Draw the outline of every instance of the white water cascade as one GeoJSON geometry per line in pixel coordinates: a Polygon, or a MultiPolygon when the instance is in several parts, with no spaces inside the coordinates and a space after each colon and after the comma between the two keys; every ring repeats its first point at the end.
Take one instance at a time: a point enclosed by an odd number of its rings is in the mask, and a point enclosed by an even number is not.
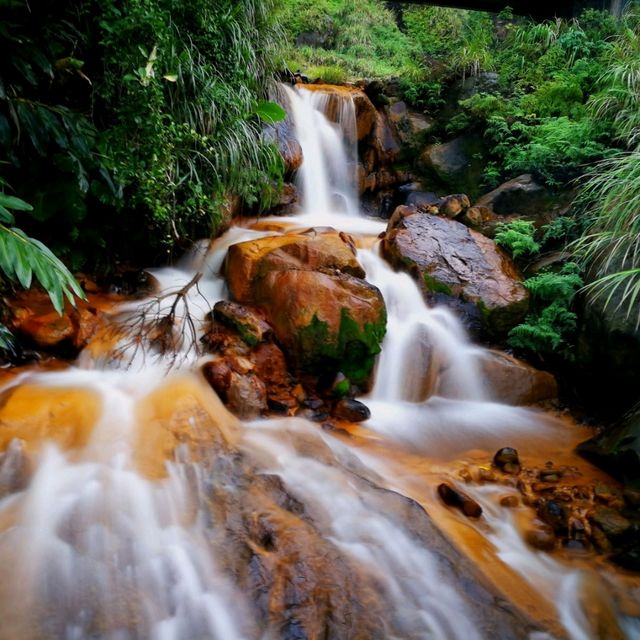
{"type": "MultiPolygon", "coordinates": [[[[264,640],[314,637],[462,640],[477,638],[583,639],[598,638],[600,630],[583,604],[585,591],[596,579],[614,588],[619,578],[610,567],[578,568],[529,548],[521,539],[514,516],[496,504],[496,487],[465,488],[482,506],[486,515],[477,525],[463,520],[458,526],[483,540],[483,554],[531,591],[534,602],[544,602],[559,620],[553,631],[525,604],[519,618],[498,610],[498,600],[509,600],[508,586],[500,597],[466,593],[474,576],[443,561],[448,544],[435,529],[425,536],[403,518],[419,511],[394,493],[410,496],[438,514],[433,492],[450,462],[507,444],[525,449],[563,441],[565,425],[539,412],[491,402],[478,368],[482,349],[470,343],[459,321],[448,310],[428,307],[410,276],[394,272],[379,254],[374,238],[386,228],[384,222],[359,216],[355,184],[355,111],[350,96],[343,99],[332,124],[324,114],[330,99],[320,91],[285,88],[304,158],[299,177],[304,207],[301,216],[271,220],[276,225],[334,227],[364,239],[357,255],[370,281],[382,291],[388,310],[388,329],[367,403],[373,415],[352,438],[337,436],[302,418],[265,419],[243,424],[228,414],[213,393],[191,370],[197,365],[186,345],[179,371],[165,377],[164,358],[138,355],[130,371],[119,370],[117,361],[87,352],[67,372],[29,372],[8,382],[2,398],[9,403],[25,393],[27,406],[40,412],[35,398],[75,388],[96,401],[76,416],[66,404],[44,404],[51,415],[61,415],[63,443],[78,423],[89,424],[90,435],[75,446],[13,440],[0,462],[0,640],[45,639],[264,640]],[[350,614],[332,616],[343,625],[308,634],[299,626],[297,589],[312,564],[292,541],[298,573],[277,588],[290,608],[278,619],[266,586],[281,562],[278,537],[243,535],[279,519],[288,524],[282,531],[302,531],[312,527],[328,550],[319,565],[347,566],[383,605],[370,607],[371,635],[348,627],[350,614]],[[275,498],[271,478],[278,478],[289,497],[286,505],[275,498]],[[150,454],[176,449],[176,455],[165,462],[150,454]],[[14,481],[22,468],[28,480],[14,481]],[[261,482],[271,490],[260,497],[261,482]]],[[[204,273],[197,290],[189,292],[185,302],[203,314],[227,294],[220,269],[229,245],[276,232],[236,227],[176,268],[155,271],[162,290],[174,290],[188,283],[197,271],[204,273]]],[[[639,638],[637,619],[622,615],[612,600],[609,638],[639,638]]],[[[318,591],[335,604],[346,587],[337,579],[318,591]]],[[[367,608],[371,602],[353,602],[353,611],[367,608]]],[[[126,305],[133,316],[143,302],[126,305]]],[[[627,596],[640,604],[639,588],[627,596]]]]}

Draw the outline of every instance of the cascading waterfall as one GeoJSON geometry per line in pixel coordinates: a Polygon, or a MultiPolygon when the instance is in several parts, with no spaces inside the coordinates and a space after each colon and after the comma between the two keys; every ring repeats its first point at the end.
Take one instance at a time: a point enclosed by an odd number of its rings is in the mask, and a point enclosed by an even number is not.
{"type": "Polygon", "coordinates": [[[356,166],[357,156],[356,115],[353,100],[347,93],[341,100],[338,96],[324,94],[318,91],[301,90],[285,87],[290,112],[294,122],[297,137],[302,149],[304,161],[299,173],[299,179],[302,192],[304,213],[323,216],[328,212],[339,212],[354,216],[358,214],[356,187],[356,166]],[[324,114],[330,106],[336,121],[331,123],[324,114]]]}
{"type": "MultiPolygon", "coordinates": [[[[175,373],[166,380],[161,358],[138,358],[129,371],[103,369],[119,363],[87,352],[78,359],[77,367],[61,373],[30,373],[15,379],[5,390],[5,399],[16,398],[22,388],[33,392],[80,389],[96,397],[96,419],[88,409],[75,420],[88,425],[89,438],[69,452],[57,445],[12,442],[0,459],[0,564],[11,578],[0,587],[0,639],[33,638],[152,638],[162,640],[306,637],[296,621],[300,603],[295,583],[309,580],[307,559],[294,543],[294,577],[275,590],[290,609],[280,613],[268,600],[265,586],[283,559],[269,529],[269,516],[287,523],[284,530],[304,531],[324,547],[315,568],[347,566],[380,602],[352,603],[372,619],[367,631],[349,627],[350,609],[340,616],[340,594],[348,588],[336,578],[320,584],[316,597],[329,598],[330,637],[371,638],[551,638],[530,626],[495,628],[486,625],[498,613],[491,598],[480,604],[459,591],[467,578],[457,580],[434,549],[436,534],[423,541],[386,507],[389,496],[375,485],[407,494],[423,481],[397,466],[405,451],[435,461],[449,461],[475,448],[490,451],[505,444],[561,440],[563,428],[540,413],[490,402],[478,367],[482,349],[470,344],[456,318],[448,310],[428,308],[410,276],[392,271],[374,247],[357,253],[368,278],[384,295],[390,320],[371,393],[365,400],[373,413],[363,430],[392,451],[387,458],[379,446],[368,447],[366,434],[355,444],[319,430],[318,426],[298,418],[240,423],[229,415],[207,387],[192,373],[175,373]],[[29,482],[14,481],[28,456],[36,464],[29,482]],[[177,448],[178,458],[163,463],[163,453],[177,448]],[[205,440],[214,425],[215,442],[205,440]]],[[[299,175],[304,205],[301,217],[278,220],[279,224],[330,226],[374,239],[386,224],[359,216],[355,186],[356,144],[354,102],[347,93],[342,100],[316,91],[284,88],[305,159],[299,175]]],[[[487,513],[481,529],[501,559],[534,588],[542,601],[551,597],[566,636],[576,639],[596,637],[580,601],[587,574],[525,547],[513,521],[497,508],[490,487],[469,489],[487,513]]],[[[206,309],[225,297],[225,284],[219,272],[229,245],[275,232],[235,227],[213,243],[206,254],[194,255],[177,267],[153,272],[164,291],[185,286],[197,271],[203,274],[196,290],[189,292],[185,303],[206,309]]],[[[65,439],[75,423],[70,415],[63,417],[57,437],[65,439]]],[[[637,622],[629,618],[620,622],[629,639],[638,631],[637,622]]],[[[195,365],[186,350],[182,370],[195,365]]],[[[143,302],[125,306],[133,317],[143,302]]]]}

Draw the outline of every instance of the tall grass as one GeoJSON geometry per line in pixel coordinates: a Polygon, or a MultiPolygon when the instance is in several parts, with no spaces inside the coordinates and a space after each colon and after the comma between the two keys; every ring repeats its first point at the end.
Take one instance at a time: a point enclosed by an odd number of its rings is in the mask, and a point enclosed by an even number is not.
{"type": "Polygon", "coordinates": [[[592,100],[590,105],[595,119],[610,118],[613,122],[617,138],[626,150],[597,164],[588,175],[579,200],[585,207],[589,220],[586,233],[573,244],[573,249],[591,272],[594,279],[587,287],[588,291],[604,300],[605,308],[612,305],[625,311],[627,318],[635,318],[636,326],[640,326],[640,16],[634,11],[623,16],[623,27],[613,42],[608,57],[608,66],[600,78],[601,90],[592,100]]]}

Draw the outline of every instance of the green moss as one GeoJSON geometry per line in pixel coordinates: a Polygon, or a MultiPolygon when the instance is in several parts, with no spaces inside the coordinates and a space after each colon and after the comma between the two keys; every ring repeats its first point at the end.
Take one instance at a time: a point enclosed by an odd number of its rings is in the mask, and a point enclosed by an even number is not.
{"type": "Polygon", "coordinates": [[[428,291],[435,293],[441,293],[447,295],[454,295],[450,287],[444,283],[439,281],[427,273],[423,274],[423,279],[426,287],[428,291]]]}
{"type": "Polygon", "coordinates": [[[337,335],[332,335],[327,322],[321,320],[315,315],[310,323],[299,332],[299,352],[306,359],[300,364],[303,369],[315,372],[331,370],[341,371],[355,384],[363,383],[369,378],[376,355],[381,351],[381,344],[386,332],[386,312],[381,313],[378,323],[366,323],[362,328],[352,317],[348,309],[342,308],[339,329],[337,335]]]}

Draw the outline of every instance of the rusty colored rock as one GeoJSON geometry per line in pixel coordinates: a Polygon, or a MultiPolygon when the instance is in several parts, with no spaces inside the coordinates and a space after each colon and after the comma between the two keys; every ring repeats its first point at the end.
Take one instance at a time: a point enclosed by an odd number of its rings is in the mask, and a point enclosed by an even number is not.
{"type": "Polygon", "coordinates": [[[331,230],[321,232],[310,230],[304,233],[294,233],[267,237],[235,244],[229,248],[225,265],[225,274],[231,295],[236,301],[250,304],[255,301],[254,288],[259,288],[259,281],[270,271],[291,269],[300,270],[333,269],[359,277],[364,277],[364,271],[358,262],[352,249],[340,236],[338,232],[331,230]]]}
{"type": "Polygon", "coordinates": [[[470,206],[470,202],[468,196],[464,194],[452,194],[454,195],[449,195],[443,198],[439,206],[439,214],[451,219],[456,218],[465,212],[470,206]]]}
{"type": "Polygon", "coordinates": [[[545,524],[539,523],[526,531],[524,535],[525,541],[534,548],[545,551],[550,551],[554,549],[556,544],[556,538],[551,527],[545,524]]]}
{"type": "Polygon", "coordinates": [[[253,346],[269,338],[272,333],[271,327],[261,316],[257,311],[249,307],[236,303],[228,301],[220,301],[215,304],[213,311],[214,318],[223,324],[237,331],[244,342],[249,345],[253,346]]]}
{"type": "Polygon", "coordinates": [[[242,419],[250,419],[258,417],[267,410],[267,403],[266,388],[263,382],[254,374],[240,374],[232,372],[230,376],[229,385],[227,395],[228,407],[236,416],[242,419]]]}

